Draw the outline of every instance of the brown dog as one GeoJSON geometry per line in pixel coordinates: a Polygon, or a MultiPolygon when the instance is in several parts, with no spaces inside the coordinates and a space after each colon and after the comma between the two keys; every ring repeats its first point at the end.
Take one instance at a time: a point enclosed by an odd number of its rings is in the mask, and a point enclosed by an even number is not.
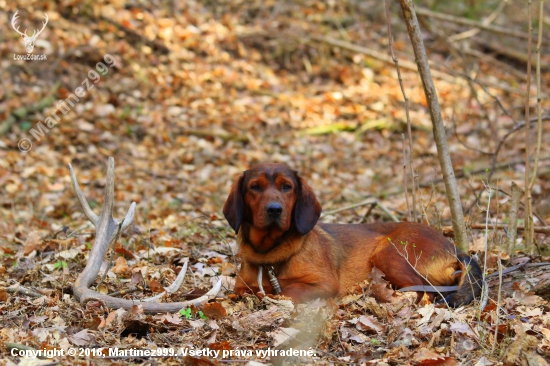
{"type": "MultiPolygon", "coordinates": [[[[223,209],[225,217],[236,233],[241,252],[242,264],[236,282],[235,293],[240,294],[259,291],[257,276],[259,266],[272,266],[282,289],[281,295],[289,296],[297,302],[340,295],[351,287],[366,279],[374,266],[385,274],[385,278],[396,288],[418,285],[459,285],[459,290],[446,298],[451,307],[471,302],[480,293],[481,273],[479,265],[467,255],[459,253],[453,244],[432,227],[416,223],[317,224],[321,211],[321,206],[311,188],[297,173],[284,164],[264,163],[244,172],[233,186],[223,209]]],[[[273,293],[273,288],[265,276],[262,283],[267,293],[273,293]]]]}

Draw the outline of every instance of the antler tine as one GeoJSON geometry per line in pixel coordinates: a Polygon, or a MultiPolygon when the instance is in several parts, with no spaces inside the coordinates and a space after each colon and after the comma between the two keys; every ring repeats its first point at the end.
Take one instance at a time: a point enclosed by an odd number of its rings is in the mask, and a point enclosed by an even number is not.
{"type": "MultiPolygon", "coordinates": [[[[114,158],[109,157],[108,162],[108,166],[106,188],[104,198],[104,205],[102,210],[101,215],[104,215],[104,214],[113,219],[115,225],[118,226],[120,222],[119,220],[113,218],[114,202],[114,158]]],[[[136,203],[133,201],[124,219],[122,224],[121,231],[125,230],[126,228],[130,226],[134,219],[136,203]]]]}
{"type": "MultiPolygon", "coordinates": [[[[132,224],[134,217],[135,213],[136,203],[134,202],[133,201],[124,219],[122,224],[121,231],[125,230],[128,227],[132,224]]],[[[118,224],[118,220],[114,220],[117,221],[118,224]]]]}
{"type": "Polygon", "coordinates": [[[12,26],[16,32],[23,36],[27,35],[26,34],[26,29],[24,34],[20,31],[19,30],[20,25],[16,27],[16,21],[18,17],[18,9],[13,16],[12,19],[12,23],[11,21],[12,26]]]}
{"type": "Polygon", "coordinates": [[[93,225],[97,227],[97,225],[99,218],[92,210],[89,205],[84,195],[79,186],[78,182],[71,164],[69,164],[70,173],[73,189],[81,205],[82,209],[84,213],[88,219],[93,225]]]}
{"type": "MultiPolygon", "coordinates": [[[[37,36],[42,33],[42,32],[45,28],[48,23],[49,19],[47,14],[45,12],[44,14],[45,22],[43,22],[43,26],[41,30],[36,33],[37,31],[36,29],[35,32],[36,36],[37,36]]],[[[33,35],[34,37],[34,34],[33,35]]]]}
{"type": "Polygon", "coordinates": [[[107,169],[106,184],[104,198],[104,202],[102,210],[100,216],[107,215],[111,217],[113,212],[114,204],[114,158],[110,157],[108,159],[107,169]]]}

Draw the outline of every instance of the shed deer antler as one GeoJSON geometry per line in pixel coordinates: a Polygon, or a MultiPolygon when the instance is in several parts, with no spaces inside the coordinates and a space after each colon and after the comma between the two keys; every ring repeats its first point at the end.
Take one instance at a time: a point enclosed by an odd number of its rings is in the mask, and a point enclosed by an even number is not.
{"type": "MultiPolygon", "coordinates": [[[[107,307],[129,309],[134,305],[141,305],[145,313],[176,312],[191,305],[199,305],[216,296],[221,287],[221,279],[204,295],[196,299],[183,302],[169,303],[156,303],[158,296],[141,300],[130,300],[117,298],[99,293],[88,287],[95,281],[106,253],[120,226],[120,232],[130,226],[134,218],[136,203],[132,203],[122,223],[118,220],[114,219],[112,215],[114,206],[114,159],[109,156],[108,163],[107,176],[103,207],[99,216],[93,212],[80,188],[71,164],[69,166],[73,189],[82,207],[83,212],[89,220],[96,228],[96,238],[88,259],[85,269],[78,276],[73,286],[73,293],[77,300],[83,304],[91,300],[98,300],[104,302],[107,307]]],[[[181,285],[187,266],[187,262],[172,286],[168,287],[167,292],[174,292],[181,285]]]]}

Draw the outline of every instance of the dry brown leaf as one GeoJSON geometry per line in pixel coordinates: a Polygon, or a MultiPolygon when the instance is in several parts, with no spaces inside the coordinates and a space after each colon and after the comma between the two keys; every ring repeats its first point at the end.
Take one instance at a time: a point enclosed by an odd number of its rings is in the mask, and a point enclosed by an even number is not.
{"type": "Polygon", "coordinates": [[[224,341],[214,343],[210,343],[208,346],[210,349],[215,350],[221,350],[219,351],[227,350],[227,351],[232,349],[231,345],[228,341],[224,340],[224,341]]]}
{"type": "Polygon", "coordinates": [[[74,345],[81,346],[91,345],[95,341],[95,337],[90,333],[89,333],[87,329],[84,329],[70,336],[69,337],[70,340],[74,345]]]}
{"type": "Polygon", "coordinates": [[[350,320],[350,323],[355,323],[358,330],[365,331],[373,331],[379,333],[385,330],[385,326],[376,320],[373,316],[367,315],[362,315],[361,317],[350,320]]]}
{"type": "Polygon", "coordinates": [[[475,337],[476,336],[471,327],[469,324],[460,322],[461,321],[450,322],[450,329],[451,331],[460,333],[471,337],[475,337]]]}
{"type": "Polygon", "coordinates": [[[377,268],[373,267],[368,277],[370,287],[372,291],[374,296],[380,301],[387,302],[391,301],[392,296],[394,292],[389,286],[388,282],[383,279],[384,273],[377,268]]]}
{"type": "Polygon", "coordinates": [[[0,301],[4,302],[7,301],[8,297],[7,292],[5,288],[1,288],[3,289],[0,289],[0,301]]]}
{"type": "Polygon", "coordinates": [[[112,269],[112,272],[116,274],[123,274],[129,271],[129,267],[128,267],[126,259],[124,257],[120,256],[121,257],[118,257],[115,263],[115,265],[112,269]]]}
{"type": "Polygon", "coordinates": [[[143,283],[143,276],[141,272],[142,271],[135,271],[134,273],[133,271],[130,281],[130,286],[134,286],[143,283]]]}
{"type": "Polygon", "coordinates": [[[38,231],[31,231],[28,235],[23,246],[23,253],[25,256],[29,255],[32,251],[37,250],[39,250],[41,247],[42,240],[40,239],[40,235],[38,231]]]}
{"type": "Polygon", "coordinates": [[[216,302],[211,302],[213,303],[208,303],[203,306],[202,310],[204,315],[210,318],[215,319],[219,319],[224,317],[228,314],[227,313],[225,309],[220,303],[216,302]]]}
{"type": "Polygon", "coordinates": [[[160,293],[165,291],[164,287],[156,280],[151,280],[148,282],[148,286],[151,291],[155,293],[160,293]]]}
{"type": "Polygon", "coordinates": [[[123,246],[122,245],[121,243],[117,243],[115,249],[115,253],[122,254],[122,256],[123,256],[128,259],[134,259],[135,257],[135,255],[130,251],[123,246]]]}
{"type": "Polygon", "coordinates": [[[251,329],[260,330],[266,330],[281,324],[285,317],[285,314],[276,306],[271,306],[269,309],[265,310],[256,311],[237,319],[233,321],[232,326],[236,329],[240,331],[247,331],[251,329]]]}
{"type": "Polygon", "coordinates": [[[418,362],[418,365],[428,366],[429,365],[436,365],[453,366],[459,364],[455,359],[441,355],[430,350],[425,348],[422,348],[414,354],[413,359],[418,362]]]}
{"type": "Polygon", "coordinates": [[[179,315],[175,314],[166,313],[161,315],[155,316],[153,318],[162,322],[165,324],[171,324],[178,325],[182,323],[182,319],[179,315]]]}
{"type": "Polygon", "coordinates": [[[535,305],[536,305],[542,302],[543,300],[540,296],[536,295],[532,292],[524,292],[520,290],[518,290],[513,292],[513,298],[517,300],[522,304],[530,306],[535,305]]]}

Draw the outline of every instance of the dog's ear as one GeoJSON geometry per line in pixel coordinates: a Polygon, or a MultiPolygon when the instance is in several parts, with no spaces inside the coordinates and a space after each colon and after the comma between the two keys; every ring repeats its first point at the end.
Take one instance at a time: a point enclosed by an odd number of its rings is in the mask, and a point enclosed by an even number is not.
{"type": "Polygon", "coordinates": [[[242,194],[242,189],[244,177],[242,173],[232,187],[228,197],[224,205],[223,209],[223,213],[230,226],[234,229],[235,233],[238,233],[244,214],[244,204],[242,194]]]}
{"type": "Polygon", "coordinates": [[[298,182],[297,193],[297,197],[294,209],[294,222],[297,230],[300,234],[304,235],[311,231],[317,222],[320,216],[322,208],[313,191],[306,181],[296,173],[296,178],[298,182]]]}

